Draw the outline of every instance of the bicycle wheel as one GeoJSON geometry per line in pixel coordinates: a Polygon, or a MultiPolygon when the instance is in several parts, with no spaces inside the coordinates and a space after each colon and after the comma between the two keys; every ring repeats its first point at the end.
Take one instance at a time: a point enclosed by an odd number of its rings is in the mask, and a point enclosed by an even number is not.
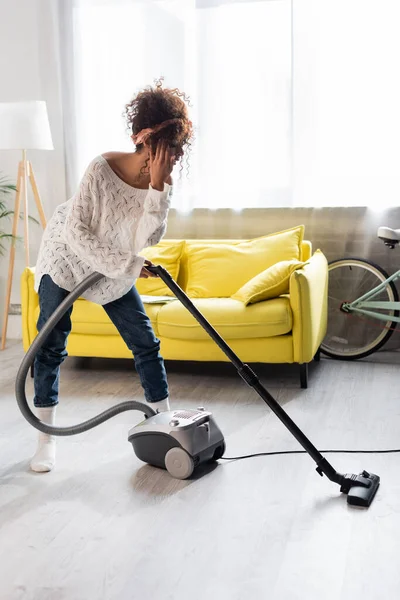
{"type": "MultiPolygon", "coordinates": [[[[328,305],[328,323],[326,336],[321,346],[321,351],[330,357],[345,360],[354,360],[368,356],[383,346],[392,335],[397,323],[390,319],[399,315],[399,311],[380,309],[374,309],[375,312],[379,312],[388,316],[388,320],[384,321],[354,312],[348,313],[341,311],[342,302],[352,302],[385,281],[388,277],[387,273],[379,266],[366,260],[355,258],[336,260],[329,264],[328,305]]],[[[394,282],[389,282],[382,291],[373,298],[374,301],[398,301],[398,294],[394,282]]]]}

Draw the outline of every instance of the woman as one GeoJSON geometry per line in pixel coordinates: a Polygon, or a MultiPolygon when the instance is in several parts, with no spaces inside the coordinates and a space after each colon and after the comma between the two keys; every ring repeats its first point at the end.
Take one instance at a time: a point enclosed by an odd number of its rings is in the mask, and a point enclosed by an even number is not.
{"type": "MultiPolygon", "coordinates": [[[[189,119],[184,94],[175,89],[164,89],[159,81],[156,86],[143,89],[126,107],[126,116],[136,150],[130,153],[110,152],[97,157],[89,164],[76,194],[68,201],[58,206],[45,231],[39,252],[35,276],[35,288],[39,295],[40,313],[37,326],[39,330],[70,291],[92,272],[99,272],[106,276],[85,292],[85,298],[102,305],[135,357],[135,364],[147,401],[158,411],[169,410],[168,386],[164,363],[159,351],[160,346],[134,284],[136,278],[153,276],[145,268],[146,261],[137,254],[148,246],[157,244],[165,234],[172,186],[171,174],[174,164],[182,157],[192,135],[192,125],[189,119]]],[[[37,355],[34,366],[35,405],[40,420],[54,425],[58,394],[60,366],[67,354],[65,348],[71,328],[71,308],[58,323],[37,355]]],[[[31,469],[37,472],[48,472],[55,466],[55,437],[40,433],[37,450],[31,462],[31,469]]]]}

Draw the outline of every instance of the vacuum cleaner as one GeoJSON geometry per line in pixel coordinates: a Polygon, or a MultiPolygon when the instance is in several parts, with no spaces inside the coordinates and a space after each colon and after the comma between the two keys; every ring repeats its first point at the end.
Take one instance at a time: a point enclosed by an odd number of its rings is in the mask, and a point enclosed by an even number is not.
{"type": "MultiPolygon", "coordinates": [[[[38,430],[51,435],[60,436],[68,436],[78,434],[97,426],[120,413],[129,410],[137,410],[144,413],[144,420],[129,430],[128,439],[136,455],[140,460],[153,466],[166,469],[174,477],[180,479],[188,479],[199,465],[217,460],[223,457],[225,450],[224,437],[211,412],[201,407],[195,410],[181,409],[158,413],[148,405],[133,400],[120,403],[84,422],[74,426],[58,427],[44,423],[35,416],[28,404],[25,391],[26,379],[36,354],[55,325],[70,306],[90,287],[102,278],[102,274],[94,273],[89,276],[68,295],[47,321],[28,350],[19,368],[16,380],[16,397],[20,410],[27,421],[38,430]]],[[[264,401],[296,439],[316,464],[316,471],[321,476],[325,475],[331,481],[339,485],[342,493],[347,495],[348,504],[360,507],[369,507],[380,484],[380,477],[365,470],[358,474],[342,474],[337,472],[300,429],[262,384],[249,365],[244,364],[197,308],[168,272],[163,266],[147,265],[146,268],[161,279],[210,336],[236,368],[239,375],[264,401]]]]}

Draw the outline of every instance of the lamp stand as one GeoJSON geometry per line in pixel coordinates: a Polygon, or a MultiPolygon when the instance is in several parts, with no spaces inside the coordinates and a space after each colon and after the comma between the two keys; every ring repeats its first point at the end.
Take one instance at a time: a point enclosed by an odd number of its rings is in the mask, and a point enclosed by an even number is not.
{"type": "Polygon", "coordinates": [[[26,150],[22,150],[22,159],[19,163],[17,177],[17,181],[12,232],[13,237],[10,250],[9,265],[4,313],[2,333],[1,350],[5,349],[7,331],[9,310],[11,296],[15,258],[15,246],[18,227],[18,221],[20,217],[21,207],[21,197],[22,199],[22,210],[24,217],[24,238],[25,260],[26,267],[30,267],[29,242],[29,230],[28,219],[29,215],[28,206],[28,178],[29,178],[39,216],[43,230],[46,226],[46,220],[38,189],[33,169],[31,164],[26,157],[26,150]]]}

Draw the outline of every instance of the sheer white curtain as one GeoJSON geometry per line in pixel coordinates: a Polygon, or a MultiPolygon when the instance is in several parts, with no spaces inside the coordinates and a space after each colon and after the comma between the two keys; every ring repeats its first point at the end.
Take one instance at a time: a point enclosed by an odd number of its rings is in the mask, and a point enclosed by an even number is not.
{"type": "Polygon", "coordinates": [[[237,209],[274,206],[369,206],[377,208],[397,204],[400,197],[400,87],[398,75],[400,3],[395,0],[60,0],[64,58],[64,87],[68,168],[71,192],[87,164],[96,154],[112,149],[126,150],[132,147],[122,116],[124,105],[136,91],[164,74],[165,84],[183,89],[192,99],[192,116],[196,129],[196,139],[190,159],[189,178],[184,173],[174,196],[175,206],[183,211],[197,207],[237,209]]]}
{"type": "Polygon", "coordinates": [[[294,160],[293,201],[295,205],[324,206],[366,206],[377,209],[400,204],[400,80],[399,76],[400,38],[400,2],[396,0],[293,0],[293,156],[294,160]]]}
{"type": "Polygon", "coordinates": [[[175,206],[180,209],[258,206],[290,202],[290,79],[291,75],[290,0],[243,2],[202,2],[191,0],[66,0],[62,6],[63,37],[66,72],[64,93],[67,98],[67,118],[70,192],[74,188],[87,163],[97,154],[112,149],[126,150],[133,148],[121,116],[125,104],[137,90],[151,83],[162,74],[166,84],[183,89],[191,98],[196,140],[191,153],[189,175],[184,171],[179,182],[179,168],[173,179],[178,183],[174,199],[175,206]]]}
{"type": "Polygon", "coordinates": [[[290,0],[245,2],[208,2],[196,10],[196,63],[198,85],[196,99],[198,114],[198,178],[197,195],[192,204],[210,207],[228,207],[237,208],[290,204],[291,92],[291,5],[290,0]]]}
{"type": "Polygon", "coordinates": [[[184,89],[192,87],[193,76],[187,61],[192,43],[189,34],[190,26],[191,0],[163,2],[148,0],[141,1],[105,0],[60,0],[60,18],[65,69],[64,92],[66,107],[65,127],[67,139],[68,185],[71,194],[89,161],[98,154],[110,150],[129,150],[133,148],[123,117],[124,106],[140,88],[153,83],[160,75],[164,75],[166,84],[184,89]]]}

